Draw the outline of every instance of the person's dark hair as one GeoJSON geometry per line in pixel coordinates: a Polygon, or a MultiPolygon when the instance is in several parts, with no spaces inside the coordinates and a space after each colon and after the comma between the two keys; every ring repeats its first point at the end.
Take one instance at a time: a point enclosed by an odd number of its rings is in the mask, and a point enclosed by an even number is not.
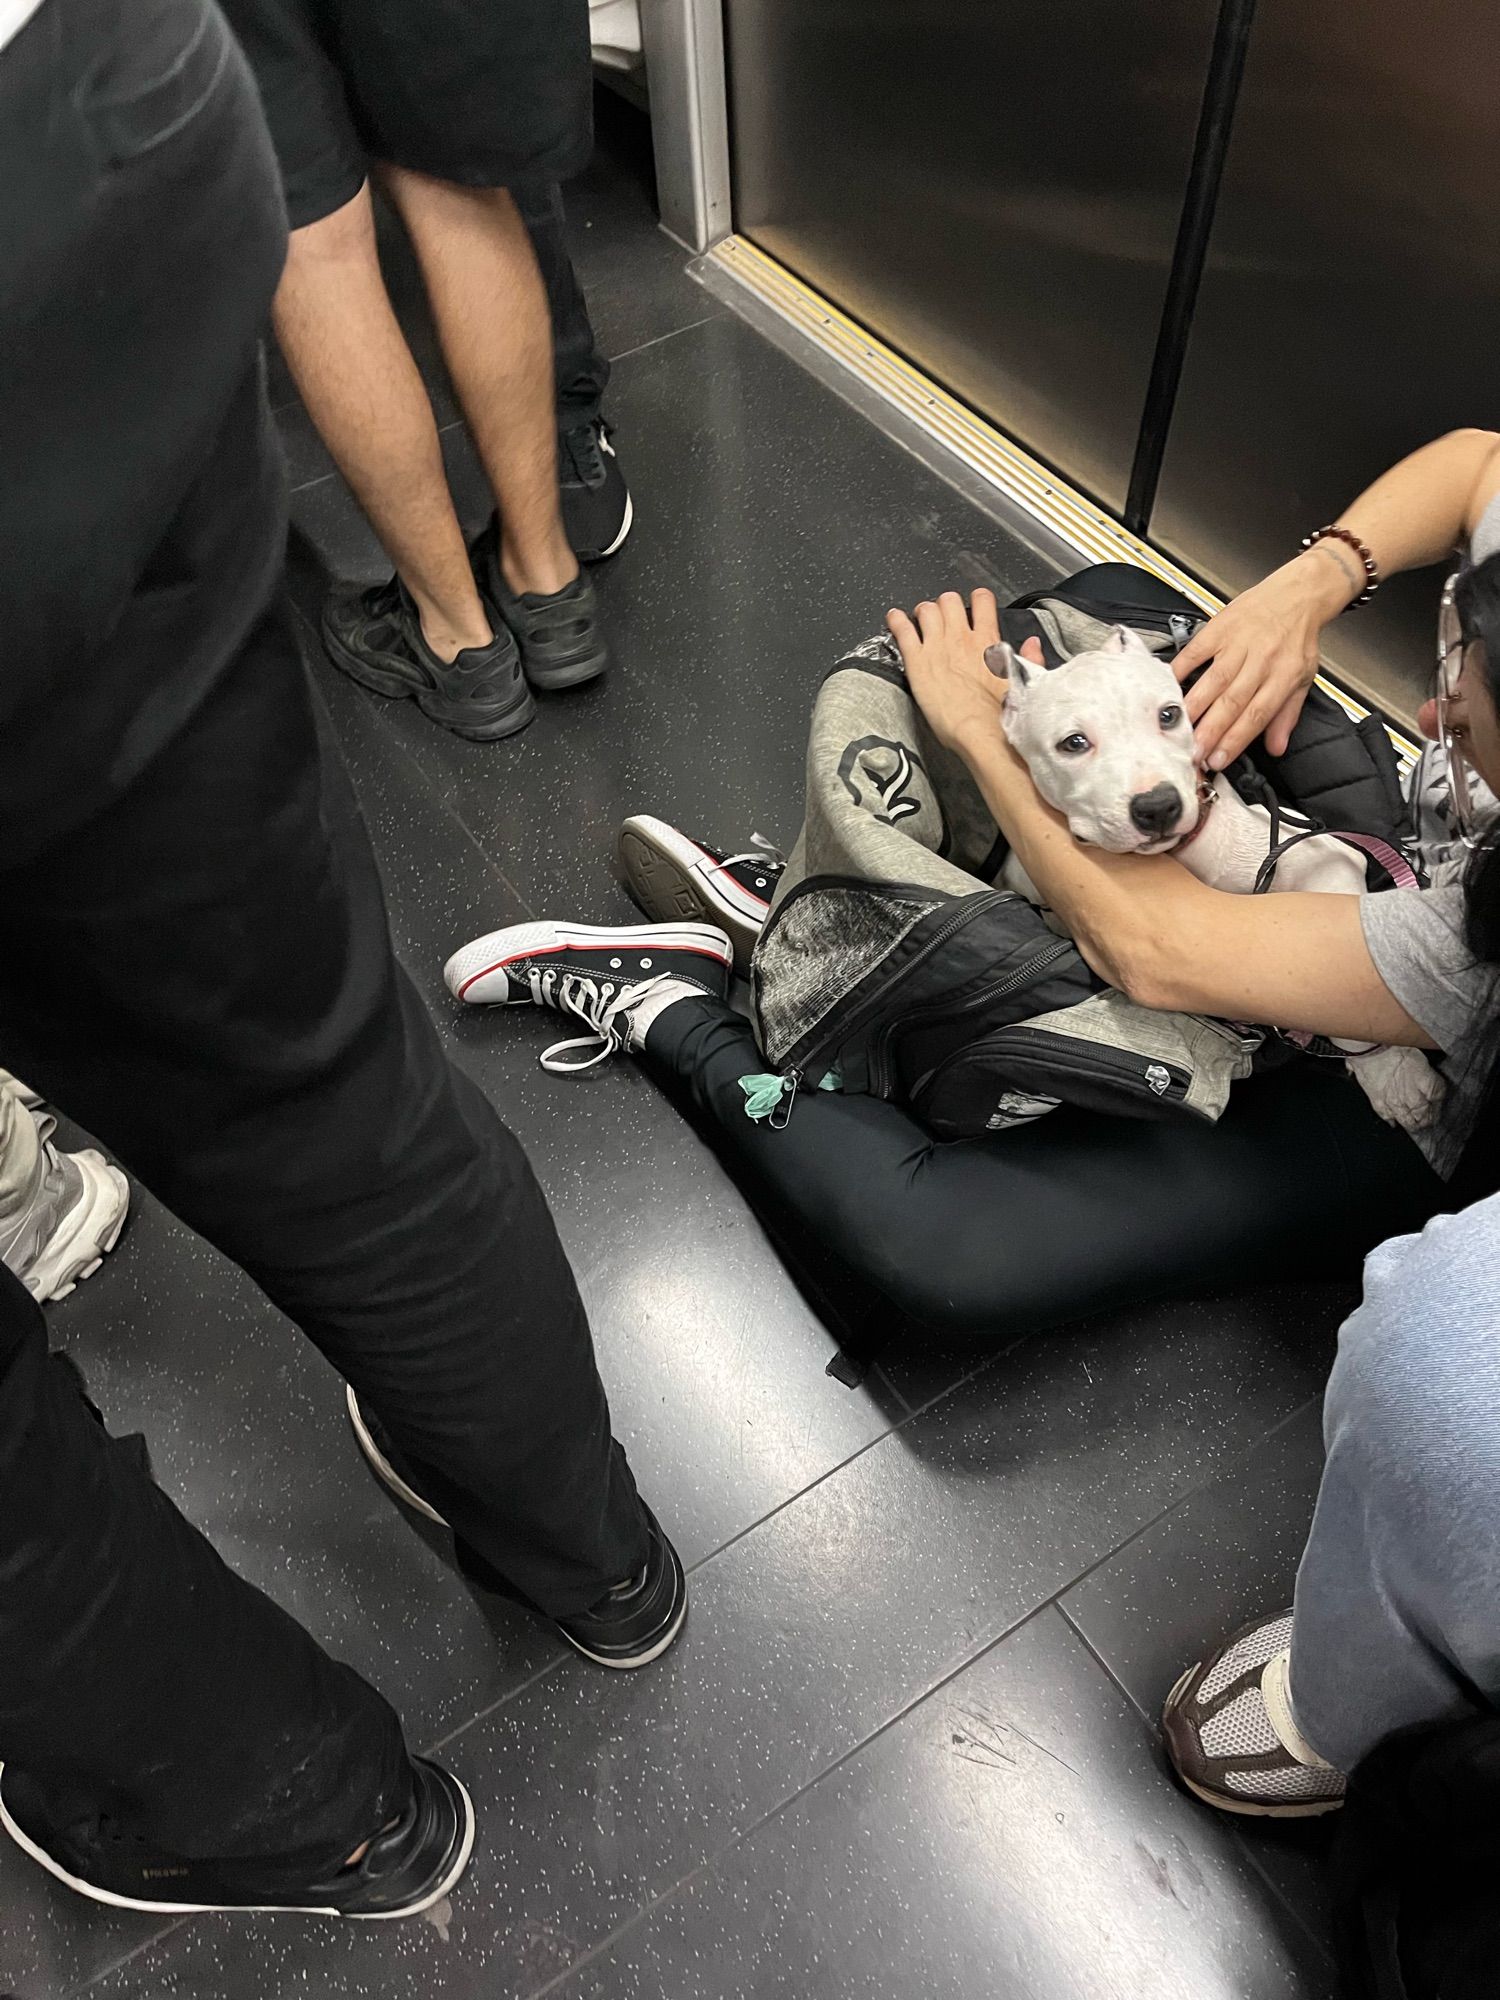
{"type": "MultiPolygon", "coordinates": [[[[1477,1085],[1478,1102],[1451,1181],[1455,1202],[1469,1203],[1500,1190],[1500,1005],[1500,999],[1489,1018],[1478,1025],[1465,1061],[1477,1085]]],[[[1487,692],[1500,713],[1500,556],[1499,552],[1461,574],[1454,598],[1465,642],[1479,641],[1487,692]]],[[[1472,856],[1464,881],[1466,941],[1476,961],[1500,968],[1500,828],[1472,856]]],[[[1458,1094],[1473,1105],[1475,1084],[1458,1094]]]]}

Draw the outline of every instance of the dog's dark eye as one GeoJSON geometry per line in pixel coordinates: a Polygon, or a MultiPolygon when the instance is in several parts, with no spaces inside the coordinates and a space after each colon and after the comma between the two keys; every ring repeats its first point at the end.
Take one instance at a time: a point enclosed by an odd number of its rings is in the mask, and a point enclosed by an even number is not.
{"type": "Polygon", "coordinates": [[[1178,704],[1170,704],[1162,707],[1159,713],[1159,723],[1162,729],[1169,730],[1175,727],[1183,718],[1183,708],[1178,704]]]}
{"type": "Polygon", "coordinates": [[[1089,738],[1083,732],[1075,732],[1061,739],[1055,747],[1060,754],[1074,756],[1086,753],[1091,747],[1089,738]]]}

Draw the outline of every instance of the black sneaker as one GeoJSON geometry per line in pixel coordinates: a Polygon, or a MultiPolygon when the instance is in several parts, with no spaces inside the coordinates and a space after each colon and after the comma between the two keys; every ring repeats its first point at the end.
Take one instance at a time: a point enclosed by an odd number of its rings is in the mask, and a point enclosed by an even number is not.
{"type": "Polygon", "coordinates": [[[633,502],[611,441],[610,427],[600,420],[559,431],[559,471],[561,504],[565,528],[571,545],[581,562],[597,562],[615,554],[625,541],[633,523],[633,502]]]}
{"type": "MultiPolygon", "coordinates": [[[[639,1669],[661,1656],[681,1633],[687,1614],[687,1588],[680,1560],[650,1509],[641,1503],[650,1539],[646,1562],[637,1574],[614,1586],[589,1611],[552,1622],[572,1647],[595,1664],[615,1669],[639,1669]]],[[[346,1387],[347,1408],[357,1441],[372,1469],[397,1498],[435,1524],[448,1529],[446,1518],[421,1494],[418,1473],[402,1456],[376,1415],[361,1406],[352,1387],[346,1387]]],[[[459,1537],[454,1538],[459,1565],[473,1581],[523,1603],[529,1602],[459,1537]]]]}
{"type": "Polygon", "coordinates": [[[413,697],[424,714],[467,740],[496,741],[526,728],[536,713],[514,638],[505,624],[499,623],[490,646],[462,650],[450,664],[433,653],[423,637],[416,608],[398,577],[381,585],[331,591],[322,613],[322,638],[332,663],[371,691],[392,698],[413,697]]]}
{"type": "Polygon", "coordinates": [[[734,942],[737,971],[747,976],[754,947],[768,917],[771,901],[786,864],[783,856],[760,836],[754,834],[749,852],[729,855],[698,841],[653,816],[636,815],[623,822],[616,845],[620,879],[643,912],[659,924],[697,918],[722,928],[734,942]]]}
{"type": "Polygon", "coordinates": [[[212,1912],[292,1913],[375,1920],[415,1915],[440,1901],[456,1885],[468,1865],[475,1834],[474,1808],[460,1780],[434,1762],[413,1758],[413,1797],[395,1824],[374,1837],[360,1862],[311,1879],[300,1866],[273,1857],[219,1860],[187,1859],[159,1849],[125,1823],[104,1812],[60,1813],[51,1810],[44,1788],[11,1766],[0,1767],[0,1822],[16,1843],[53,1876],[84,1897],[115,1907],[172,1915],[212,1912]]]}
{"type": "Polygon", "coordinates": [[[555,1044],[541,1058],[542,1066],[560,1075],[589,1068],[617,1051],[638,1052],[646,1028],[666,1004],[683,997],[728,998],[734,951],[725,932],[709,925],[597,926],[535,923],[509,927],[478,937],[452,955],[443,971],[452,996],[471,1005],[532,1004],[572,1015],[592,1030],[588,1036],[555,1044]],[[581,1047],[592,1051],[584,1061],[564,1061],[565,1054],[581,1047]]]}
{"type": "Polygon", "coordinates": [[[559,592],[511,594],[497,559],[496,520],[493,514],[481,536],[469,548],[480,590],[514,636],[526,678],[537,690],[558,691],[578,686],[603,674],[610,661],[600,628],[597,601],[591,582],[581,574],[559,592]]]}

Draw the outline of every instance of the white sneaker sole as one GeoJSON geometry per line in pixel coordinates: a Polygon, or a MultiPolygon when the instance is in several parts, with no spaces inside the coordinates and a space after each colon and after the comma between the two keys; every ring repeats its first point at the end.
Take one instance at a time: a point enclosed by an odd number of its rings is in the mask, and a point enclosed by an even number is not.
{"type": "Polygon", "coordinates": [[[368,1428],[352,1386],[346,1385],[346,1405],[350,1421],[362,1453],[379,1478],[403,1503],[441,1528],[448,1529],[451,1525],[432,1505],[404,1481],[383,1453],[368,1428]]]}
{"type": "Polygon", "coordinates": [[[39,1258],[22,1278],[30,1294],[41,1303],[63,1299],[98,1269],[119,1238],[130,1208],[130,1188],[125,1176],[94,1149],[87,1149],[71,1155],[83,1179],[80,1197],[60,1220],[39,1258]]]}
{"type": "MultiPolygon", "coordinates": [[[[391,1464],[368,1429],[353,1388],[346,1384],[346,1404],[350,1421],[362,1453],[377,1476],[399,1500],[434,1524],[451,1532],[451,1525],[427,1500],[407,1483],[391,1464]]],[[[593,1664],[613,1670],[633,1670],[650,1664],[668,1650],[678,1637],[686,1621],[688,1604],[685,1588],[683,1602],[671,1624],[646,1651],[613,1660],[583,1646],[558,1624],[553,1627],[573,1649],[593,1664]]]]}
{"type": "Polygon", "coordinates": [[[614,555],[622,547],[632,528],[634,516],[633,501],[627,490],[625,508],[620,527],[615,537],[608,547],[586,559],[590,562],[597,562],[605,560],[614,555]]]}
{"type": "Polygon", "coordinates": [[[453,997],[468,1004],[532,1004],[529,987],[512,994],[507,968],[517,960],[558,954],[577,949],[595,950],[611,947],[632,952],[647,946],[664,951],[695,953],[726,967],[732,964],[733,952],[730,940],[718,927],[699,924],[666,924],[648,927],[568,925],[540,922],[509,927],[481,936],[460,949],[444,965],[444,979],[453,997]]]}
{"type": "Polygon", "coordinates": [[[447,1896],[465,1873],[472,1854],[476,1829],[476,1817],[471,1797],[460,1779],[453,1778],[464,1801],[466,1824],[458,1852],[441,1881],[419,1902],[397,1911],[348,1913],[329,1906],[255,1905],[155,1901],[121,1895],[75,1877],[28,1836],[13,1819],[0,1792],[0,1823],[13,1841],[41,1867],[74,1892],[90,1900],[111,1907],[165,1915],[185,1915],[209,1913],[324,1916],[354,1921],[392,1921],[421,1914],[447,1896]]]}
{"type": "Polygon", "coordinates": [[[769,914],[770,897],[761,898],[739,884],[717,859],[677,829],[650,815],[635,815],[623,822],[617,841],[617,860],[620,879],[638,906],[657,923],[669,923],[686,918],[704,919],[725,930],[734,942],[737,972],[748,974],[751,955],[769,914]]]}

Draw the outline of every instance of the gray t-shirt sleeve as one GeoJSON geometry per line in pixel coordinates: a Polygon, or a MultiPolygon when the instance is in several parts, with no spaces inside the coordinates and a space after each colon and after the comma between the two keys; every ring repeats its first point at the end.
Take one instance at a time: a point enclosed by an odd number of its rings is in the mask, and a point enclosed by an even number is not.
{"type": "Polygon", "coordinates": [[[1493,1006],[1496,968],[1475,961],[1464,940],[1464,895],[1457,884],[1425,890],[1389,890],[1362,898],[1360,907],[1364,938],[1380,978],[1407,1013],[1447,1056],[1459,1052],[1476,1021],[1493,1006]]]}
{"type": "Polygon", "coordinates": [[[1477,564],[1500,550],[1500,493],[1489,503],[1480,517],[1471,540],[1469,553],[1471,562],[1477,564]]]}

